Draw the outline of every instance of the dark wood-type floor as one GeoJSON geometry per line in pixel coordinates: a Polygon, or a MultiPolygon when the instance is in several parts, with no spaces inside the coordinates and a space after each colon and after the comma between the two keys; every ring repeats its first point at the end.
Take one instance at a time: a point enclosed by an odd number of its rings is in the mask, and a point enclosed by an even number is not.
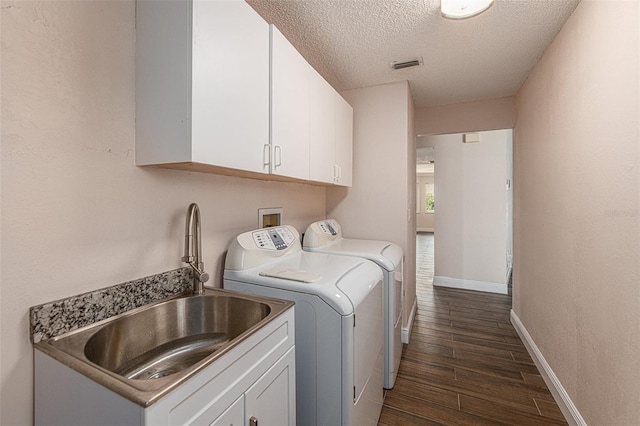
{"type": "Polygon", "coordinates": [[[398,376],[394,388],[386,393],[379,425],[492,425],[501,424],[524,425],[566,425],[562,414],[509,320],[511,296],[433,287],[433,234],[418,234],[417,255],[417,285],[418,307],[409,344],[404,348],[398,376]]]}

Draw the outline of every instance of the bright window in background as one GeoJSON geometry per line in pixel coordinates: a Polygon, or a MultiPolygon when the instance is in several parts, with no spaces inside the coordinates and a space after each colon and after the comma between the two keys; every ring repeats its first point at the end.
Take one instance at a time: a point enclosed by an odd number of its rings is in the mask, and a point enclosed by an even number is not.
{"type": "Polygon", "coordinates": [[[435,209],[435,203],[434,184],[430,183],[426,183],[428,184],[425,184],[425,201],[426,199],[425,208],[427,213],[434,213],[435,209]]]}
{"type": "Polygon", "coordinates": [[[421,198],[420,189],[420,185],[419,182],[416,186],[416,214],[421,213],[421,198]]]}

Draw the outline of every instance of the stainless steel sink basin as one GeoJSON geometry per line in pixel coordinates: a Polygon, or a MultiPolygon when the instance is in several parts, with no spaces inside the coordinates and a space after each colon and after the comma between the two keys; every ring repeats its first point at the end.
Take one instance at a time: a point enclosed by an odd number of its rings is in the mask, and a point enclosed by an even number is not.
{"type": "Polygon", "coordinates": [[[37,344],[36,348],[125,397],[143,406],[148,406],[199,370],[207,366],[292,305],[290,302],[237,293],[219,289],[207,289],[204,295],[186,295],[139,308],[55,338],[37,344]]]}
{"type": "Polygon", "coordinates": [[[176,373],[198,362],[224,347],[231,341],[260,322],[270,313],[271,309],[268,304],[236,297],[216,295],[204,295],[200,297],[187,297],[164,302],[133,315],[126,316],[103,326],[89,338],[84,347],[84,354],[88,360],[110,371],[130,379],[155,379],[176,373]],[[156,324],[153,328],[149,329],[149,324],[156,324]]]}

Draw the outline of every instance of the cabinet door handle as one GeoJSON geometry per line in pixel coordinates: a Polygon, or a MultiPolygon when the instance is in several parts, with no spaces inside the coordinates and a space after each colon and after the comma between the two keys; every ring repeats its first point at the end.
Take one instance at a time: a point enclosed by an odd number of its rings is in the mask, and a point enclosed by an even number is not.
{"type": "Polygon", "coordinates": [[[274,167],[278,167],[282,165],[282,162],[281,147],[277,145],[274,148],[274,167]]]}
{"type": "Polygon", "coordinates": [[[258,419],[256,417],[252,416],[250,419],[249,425],[252,426],[258,426],[258,419]]]}
{"type": "Polygon", "coordinates": [[[337,168],[338,172],[338,181],[340,180],[342,176],[341,168],[338,164],[337,168]]]}
{"type": "Polygon", "coordinates": [[[266,143],[263,147],[263,167],[268,167],[271,163],[271,145],[266,143]]]}

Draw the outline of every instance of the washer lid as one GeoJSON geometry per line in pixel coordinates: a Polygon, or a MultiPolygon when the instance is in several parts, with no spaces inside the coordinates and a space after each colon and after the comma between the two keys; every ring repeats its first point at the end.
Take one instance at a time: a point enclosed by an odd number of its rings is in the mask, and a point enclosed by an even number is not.
{"type": "Polygon", "coordinates": [[[248,283],[302,293],[316,295],[341,315],[352,315],[354,309],[382,279],[382,271],[374,263],[362,258],[305,252],[301,251],[252,268],[239,270],[225,269],[224,274],[224,279],[248,283]],[[307,282],[270,276],[273,270],[294,271],[305,276],[321,277],[315,281],[307,282]]]}
{"type": "Polygon", "coordinates": [[[332,254],[362,257],[371,260],[388,271],[393,271],[401,265],[403,253],[401,247],[396,244],[384,241],[340,238],[340,239],[326,245],[312,248],[306,246],[304,250],[332,254]]]}
{"type": "Polygon", "coordinates": [[[262,276],[278,278],[308,283],[312,283],[318,281],[322,278],[321,275],[311,273],[307,271],[303,270],[287,268],[274,268],[258,273],[262,276]]]}

